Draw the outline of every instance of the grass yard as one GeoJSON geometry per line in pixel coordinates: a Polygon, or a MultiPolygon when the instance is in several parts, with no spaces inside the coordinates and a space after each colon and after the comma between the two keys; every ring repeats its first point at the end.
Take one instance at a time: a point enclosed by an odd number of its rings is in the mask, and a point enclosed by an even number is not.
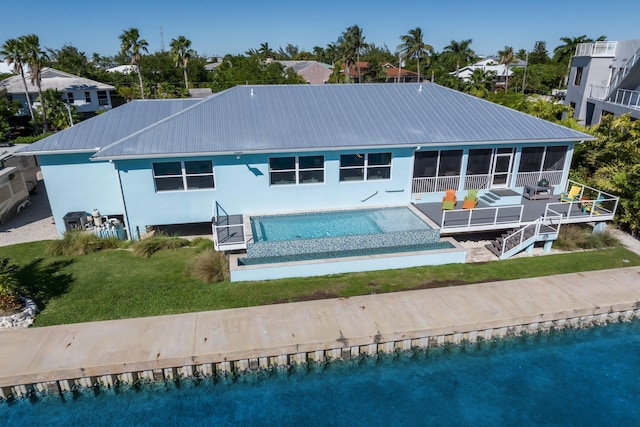
{"type": "Polygon", "coordinates": [[[47,241],[0,247],[0,257],[7,257],[20,266],[18,274],[20,285],[42,310],[36,319],[35,326],[43,326],[92,321],[172,314],[335,297],[343,297],[415,289],[466,284],[640,265],[640,256],[623,248],[588,251],[538,257],[527,257],[495,262],[418,267],[408,269],[346,274],[318,277],[235,283],[227,281],[211,284],[202,282],[186,274],[186,267],[196,254],[192,247],[156,252],[149,258],[137,256],[126,250],[104,250],[93,254],[73,256],[45,256],[47,241]]]}

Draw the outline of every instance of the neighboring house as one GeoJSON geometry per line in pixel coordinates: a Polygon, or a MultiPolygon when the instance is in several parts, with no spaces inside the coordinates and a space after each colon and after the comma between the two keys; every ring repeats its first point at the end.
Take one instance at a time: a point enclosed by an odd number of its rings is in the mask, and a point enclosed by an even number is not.
{"type": "Polygon", "coordinates": [[[505,64],[500,64],[491,59],[488,59],[463,67],[456,71],[448,73],[457,77],[465,82],[469,82],[474,71],[474,70],[479,69],[485,72],[489,72],[494,73],[495,79],[493,83],[494,87],[494,90],[505,87],[508,78],[512,77],[514,73],[510,68],[508,69],[505,64]]]}
{"type": "Polygon", "coordinates": [[[316,61],[305,61],[283,60],[278,61],[286,68],[291,68],[301,77],[310,84],[322,84],[327,83],[333,71],[333,66],[316,61]]]}
{"type": "Polygon", "coordinates": [[[191,98],[204,98],[213,94],[212,89],[210,88],[190,88],[189,90],[189,94],[191,98]]]}
{"type": "MultiPolygon", "coordinates": [[[[42,73],[42,78],[41,82],[42,90],[53,90],[61,93],[63,100],[73,105],[79,113],[85,117],[91,117],[98,111],[108,110],[112,108],[110,92],[116,89],[112,86],[50,68],[43,68],[42,73]]],[[[20,75],[16,75],[0,81],[0,90],[5,89],[12,98],[21,101],[22,107],[17,115],[21,116],[30,116],[23,80],[20,75]]],[[[27,71],[26,78],[30,104],[34,104],[39,96],[37,86],[31,83],[30,75],[27,71]]]]}
{"type": "MultiPolygon", "coordinates": [[[[21,153],[38,155],[58,232],[65,232],[68,213],[98,210],[104,215],[122,219],[131,238],[139,239],[150,226],[211,222],[212,218],[261,214],[416,204],[425,208],[435,204],[434,224],[440,222],[442,233],[494,230],[534,222],[546,214],[544,201],[531,202],[538,211],[533,219],[523,218],[522,190],[543,180],[549,181],[545,196],[557,195],[566,189],[574,145],[592,136],[434,84],[370,84],[237,86],[204,99],[144,100],[131,102],[22,148],[21,153]],[[439,208],[446,189],[453,189],[461,201],[469,189],[478,189],[481,196],[493,194],[484,209],[455,210],[451,213],[469,215],[451,229],[447,218],[439,208]],[[500,221],[501,215],[485,209],[500,209],[504,203],[516,204],[509,220],[500,221]],[[480,213],[490,216],[489,221],[476,216],[480,213]]],[[[567,214],[569,223],[595,219],[567,214]]],[[[611,220],[615,207],[597,219],[611,220]]],[[[243,236],[234,249],[248,247],[243,236]]],[[[565,202],[556,211],[576,206],[565,202]]],[[[220,249],[225,249],[222,241],[215,240],[220,249]]]]}
{"type": "MultiPolygon", "coordinates": [[[[398,68],[389,63],[384,63],[382,69],[385,75],[380,77],[380,81],[399,83],[414,83],[418,82],[418,73],[402,68],[398,68]]],[[[347,71],[352,82],[359,82],[358,64],[354,63],[349,69],[345,65],[345,72],[347,71]]],[[[359,63],[360,69],[360,74],[364,76],[369,72],[371,66],[370,62],[363,61],[359,63]]],[[[424,76],[420,75],[420,81],[424,80],[424,76]]]]}
{"type": "Polygon", "coordinates": [[[134,65],[119,65],[114,67],[108,68],[105,71],[112,73],[120,73],[124,75],[127,75],[133,72],[137,72],[137,67],[134,65]]]}
{"type": "MultiPolygon", "coordinates": [[[[418,76],[417,72],[410,71],[404,68],[399,68],[394,65],[390,63],[384,63],[383,67],[386,77],[386,82],[403,83],[413,83],[418,82],[418,76]]],[[[421,80],[425,78],[421,75],[421,80]]]]}
{"type": "Polygon", "coordinates": [[[35,156],[13,156],[14,153],[20,146],[5,143],[0,145],[0,224],[4,223],[23,208],[29,203],[29,195],[37,186],[39,167],[35,156]]]}
{"type": "Polygon", "coordinates": [[[610,114],[618,116],[628,113],[635,119],[640,119],[640,39],[622,41],[601,41],[579,44],[572,60],[565,99],[565,104],[570,105],[574,110],[574,116],[578,121],[587,126],[599,123],[603,115],[610,114]]]}
{"type": "Polygon", "coordinates": [[[0,61],[0,74],[14,74],[14,70],[13,65],[8,64],[6,60],[4,61],[0,61]]]}

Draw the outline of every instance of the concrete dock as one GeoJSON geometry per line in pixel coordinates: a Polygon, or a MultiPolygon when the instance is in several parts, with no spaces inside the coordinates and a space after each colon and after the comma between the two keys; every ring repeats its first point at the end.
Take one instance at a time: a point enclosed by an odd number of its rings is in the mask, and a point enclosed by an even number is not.
{"type": "Polygon", "coordinates": [[[111,385],[116,381],[134,381],[138,379],[168,379],[197,372],[205,375],[223,371],[266,368],[271,366],[348,357],[379,352],[430,346],[481,338],[487,339],[553,328],[586,326],[590,324],[632,319],[640,317],[640,267],[626,268],[394,293],[145,318],[118,320],[4,331],[0,332],[0,397],[27,394],[30,390],[63,391],[78,385],[111,385]]]}

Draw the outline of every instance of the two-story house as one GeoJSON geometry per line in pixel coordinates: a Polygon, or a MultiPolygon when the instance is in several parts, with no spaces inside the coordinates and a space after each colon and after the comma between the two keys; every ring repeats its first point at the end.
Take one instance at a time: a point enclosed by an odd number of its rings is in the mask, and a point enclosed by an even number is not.
{"type": "MultiPolygon", "coordinates": [[[[85,117],[90,117],[95,115],[97,111],[111,110],[112,106],[110,91],[116,90],[113,86],[47,67],[42,70],[41,85],[43,91],[54,90],[62,93],[62,99],[75,107],[78,113],[85,117]]],[[[39,96],[37,86],[31,82],[30,74],[27,70],[26,75],[27,90],[29,95],[29,101],[26,96],[24,82],[19,74],[0,81],[0,90],[6,90],[11,97],[20,101],[23,107],[18,111],[18,116],[29,116],[30,114],[27,102],[34,104],[39,96]]]]}
{"type": "Polygon", "coordinates": [[[574,109],[574,118],[586,126],[599,123],[602,117],[607,114],[618,116],[628,113],[634,118],[640,119],[640,39],[622,41],[601,41],[579,44],[573,57],[568,82],[565,103],[574,109]]]}

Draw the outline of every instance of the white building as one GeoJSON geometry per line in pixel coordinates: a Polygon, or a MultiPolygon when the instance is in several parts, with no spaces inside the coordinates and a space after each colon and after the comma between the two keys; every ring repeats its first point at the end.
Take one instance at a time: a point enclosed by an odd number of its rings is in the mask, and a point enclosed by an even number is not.
{"type": "Polygon", "coordinates": [[[569,76],[565,103],[574,109],[574,117],[584,125],[590,125],[599,123],[603,115],[611,114],[618,116],[628,113],[634,118],[640,119],[640,39],[622,41],[602,41],[579,44],[573,57],[569,76]]]}
{"type": "MultiPolygon", "coordinates": [[[[98,111],[112,109],[110,92],[116,89],[113,86],[50,68],[43,68],[41,81],[42,91],[49,90],[54,90],[63,94],[62,99],[73,105],[80,114],[87,117],[93,116],[98,111]]],[[[0,90],[5,90],[12,98],[20,101],[22,106],[17,115],[30,116],[24,84],[21,75],[16,75],[0,81],[0,90]]],[[[31,83],[30,72],[26,71],[26,80],[29,97],[29,102],[33,105],[39,95],[37,86],[31,83]]]]}

